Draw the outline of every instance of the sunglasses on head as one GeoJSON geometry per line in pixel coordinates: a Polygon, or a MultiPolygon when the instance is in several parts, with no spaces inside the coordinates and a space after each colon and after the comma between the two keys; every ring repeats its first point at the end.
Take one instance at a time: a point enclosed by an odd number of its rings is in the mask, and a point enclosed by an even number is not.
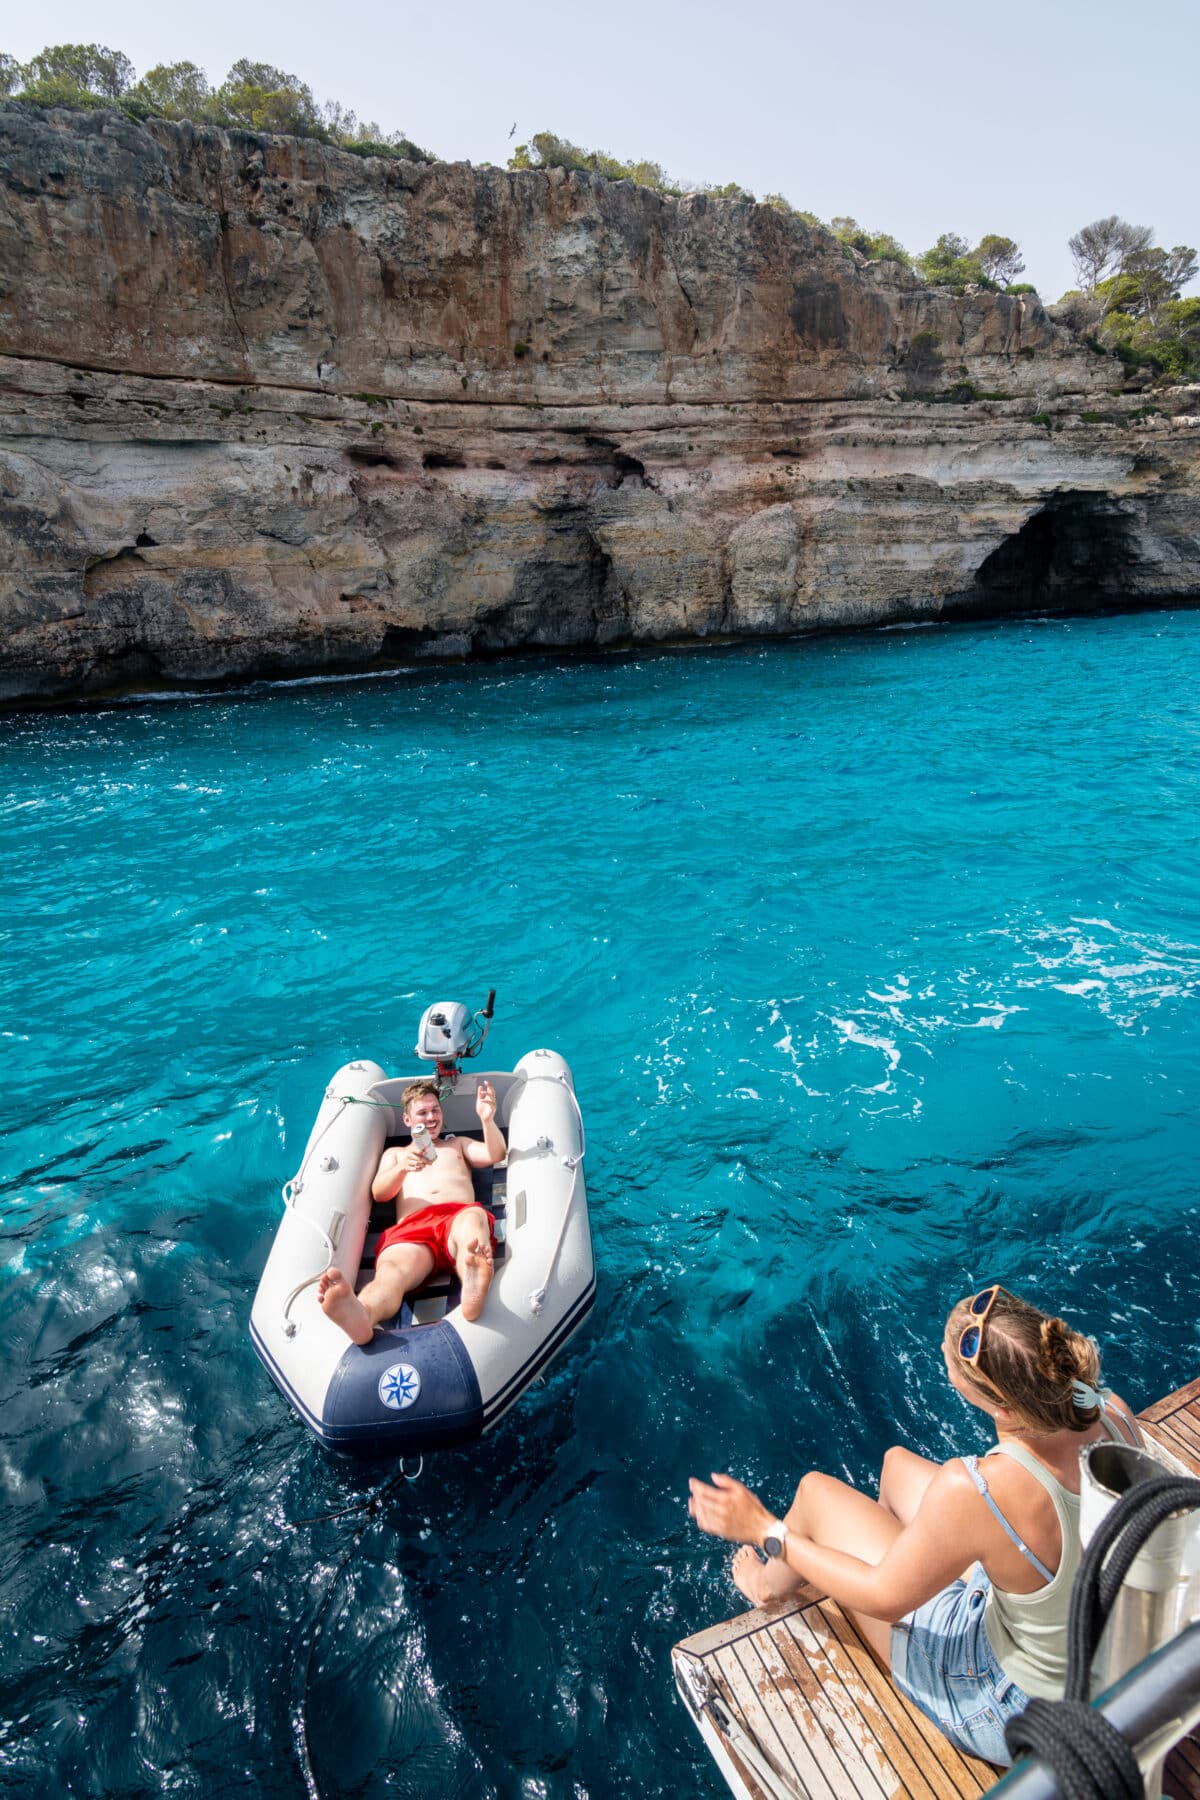
{"type": "Polygon", "coordinates": [[[982,1348],[986,1324],[1001,1290],[1001,1284],[992,1284],[975,1295],[969,1305],[972,1322],[965,1328],[959,1340],[958,1349],[959,1358],[967,1367],[977,1365],[982,1348]]]}

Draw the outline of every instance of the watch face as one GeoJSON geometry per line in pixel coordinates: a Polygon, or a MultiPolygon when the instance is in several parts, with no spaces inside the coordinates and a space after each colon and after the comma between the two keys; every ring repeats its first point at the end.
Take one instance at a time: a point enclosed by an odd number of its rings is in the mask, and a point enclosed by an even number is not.
{"type": "Polygon", "coordinates": [[[782,1557],[784,1546],[784,1538],[779,1532],[769,1532],[764,1539],[764,1548],[768,1557],[777,1558],[782,1557]]]}

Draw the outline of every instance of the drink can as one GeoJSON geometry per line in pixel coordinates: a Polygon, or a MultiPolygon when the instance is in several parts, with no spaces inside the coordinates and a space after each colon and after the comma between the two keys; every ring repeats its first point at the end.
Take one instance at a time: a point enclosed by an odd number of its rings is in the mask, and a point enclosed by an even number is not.
{"type": "Polygon", "coordinates": [[[437,1155],[432,1138],[427,1127],[419,1124],[412,1131],[411,1140],[413,1147],[421,1153],[427,1163],[432,1164],[437,1160],[437,1155]]]}

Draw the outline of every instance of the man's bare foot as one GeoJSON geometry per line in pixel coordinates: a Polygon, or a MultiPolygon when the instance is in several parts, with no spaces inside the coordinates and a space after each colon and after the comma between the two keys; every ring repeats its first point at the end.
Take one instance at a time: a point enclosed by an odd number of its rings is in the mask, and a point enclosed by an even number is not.
{"type": "Polygon", "coordinates": [[[352,1341],[360,1345],[370,1344],[374,1334],[373,1324],[364,1307],[339,1269],[333,1268],[323,1274],[318,1284],[318,1298],[325,1314],[345,1331],[352,1341]]]}
{"type": "Polygon", "coordinates": [[[494,1272],[494,1262],[490,1243],[482,1239],[473,1239],[464,1250],[459,1270],[462,1287],[461,1315],[469,1322],[479,1318],[494,1272]]]}

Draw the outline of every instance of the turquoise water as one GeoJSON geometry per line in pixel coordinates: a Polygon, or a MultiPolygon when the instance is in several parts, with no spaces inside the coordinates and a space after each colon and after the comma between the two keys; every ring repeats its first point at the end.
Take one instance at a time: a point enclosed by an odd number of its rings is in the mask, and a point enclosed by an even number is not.
{"type": "Polygon", "coordinates": [[[936,1456],[980,1445],[977,1425],[945,1384],[937,1349],[942,1314],[959,1294],[999,1277],[1099,1334],[1110,1380],[1139,1405],[1200,1372],[1193,1245],[1198,1151],[1200,614],[1166,614],[873,634],[741,651],[356,681],[0,719],[4,1243],[0,1783],[13,1793],[304,1795],[303,1743],[322,1796],[625,1796],[723,1792],[672,1690],[667,1652],[676,1639],[735,1610],[722,1551],[686,1521],[686,1476],[728,1466],[781,1506],[807,1466],[868,1480],[894,1438],[936,1456]],[[253,1358],[245,1328],[258,1275],[325,1081],[353,1053],[403,1069],[426,1000],[481,998],[500,992],[489,1048],[500,1067],[543,1042],[570,1059],[589,1126],[588,1178],[600,1280],[594,1317],[549,1375],[482,1445],[432,1459],[416,1484],[328,1460],[291,1416],[253,1358]]]}

